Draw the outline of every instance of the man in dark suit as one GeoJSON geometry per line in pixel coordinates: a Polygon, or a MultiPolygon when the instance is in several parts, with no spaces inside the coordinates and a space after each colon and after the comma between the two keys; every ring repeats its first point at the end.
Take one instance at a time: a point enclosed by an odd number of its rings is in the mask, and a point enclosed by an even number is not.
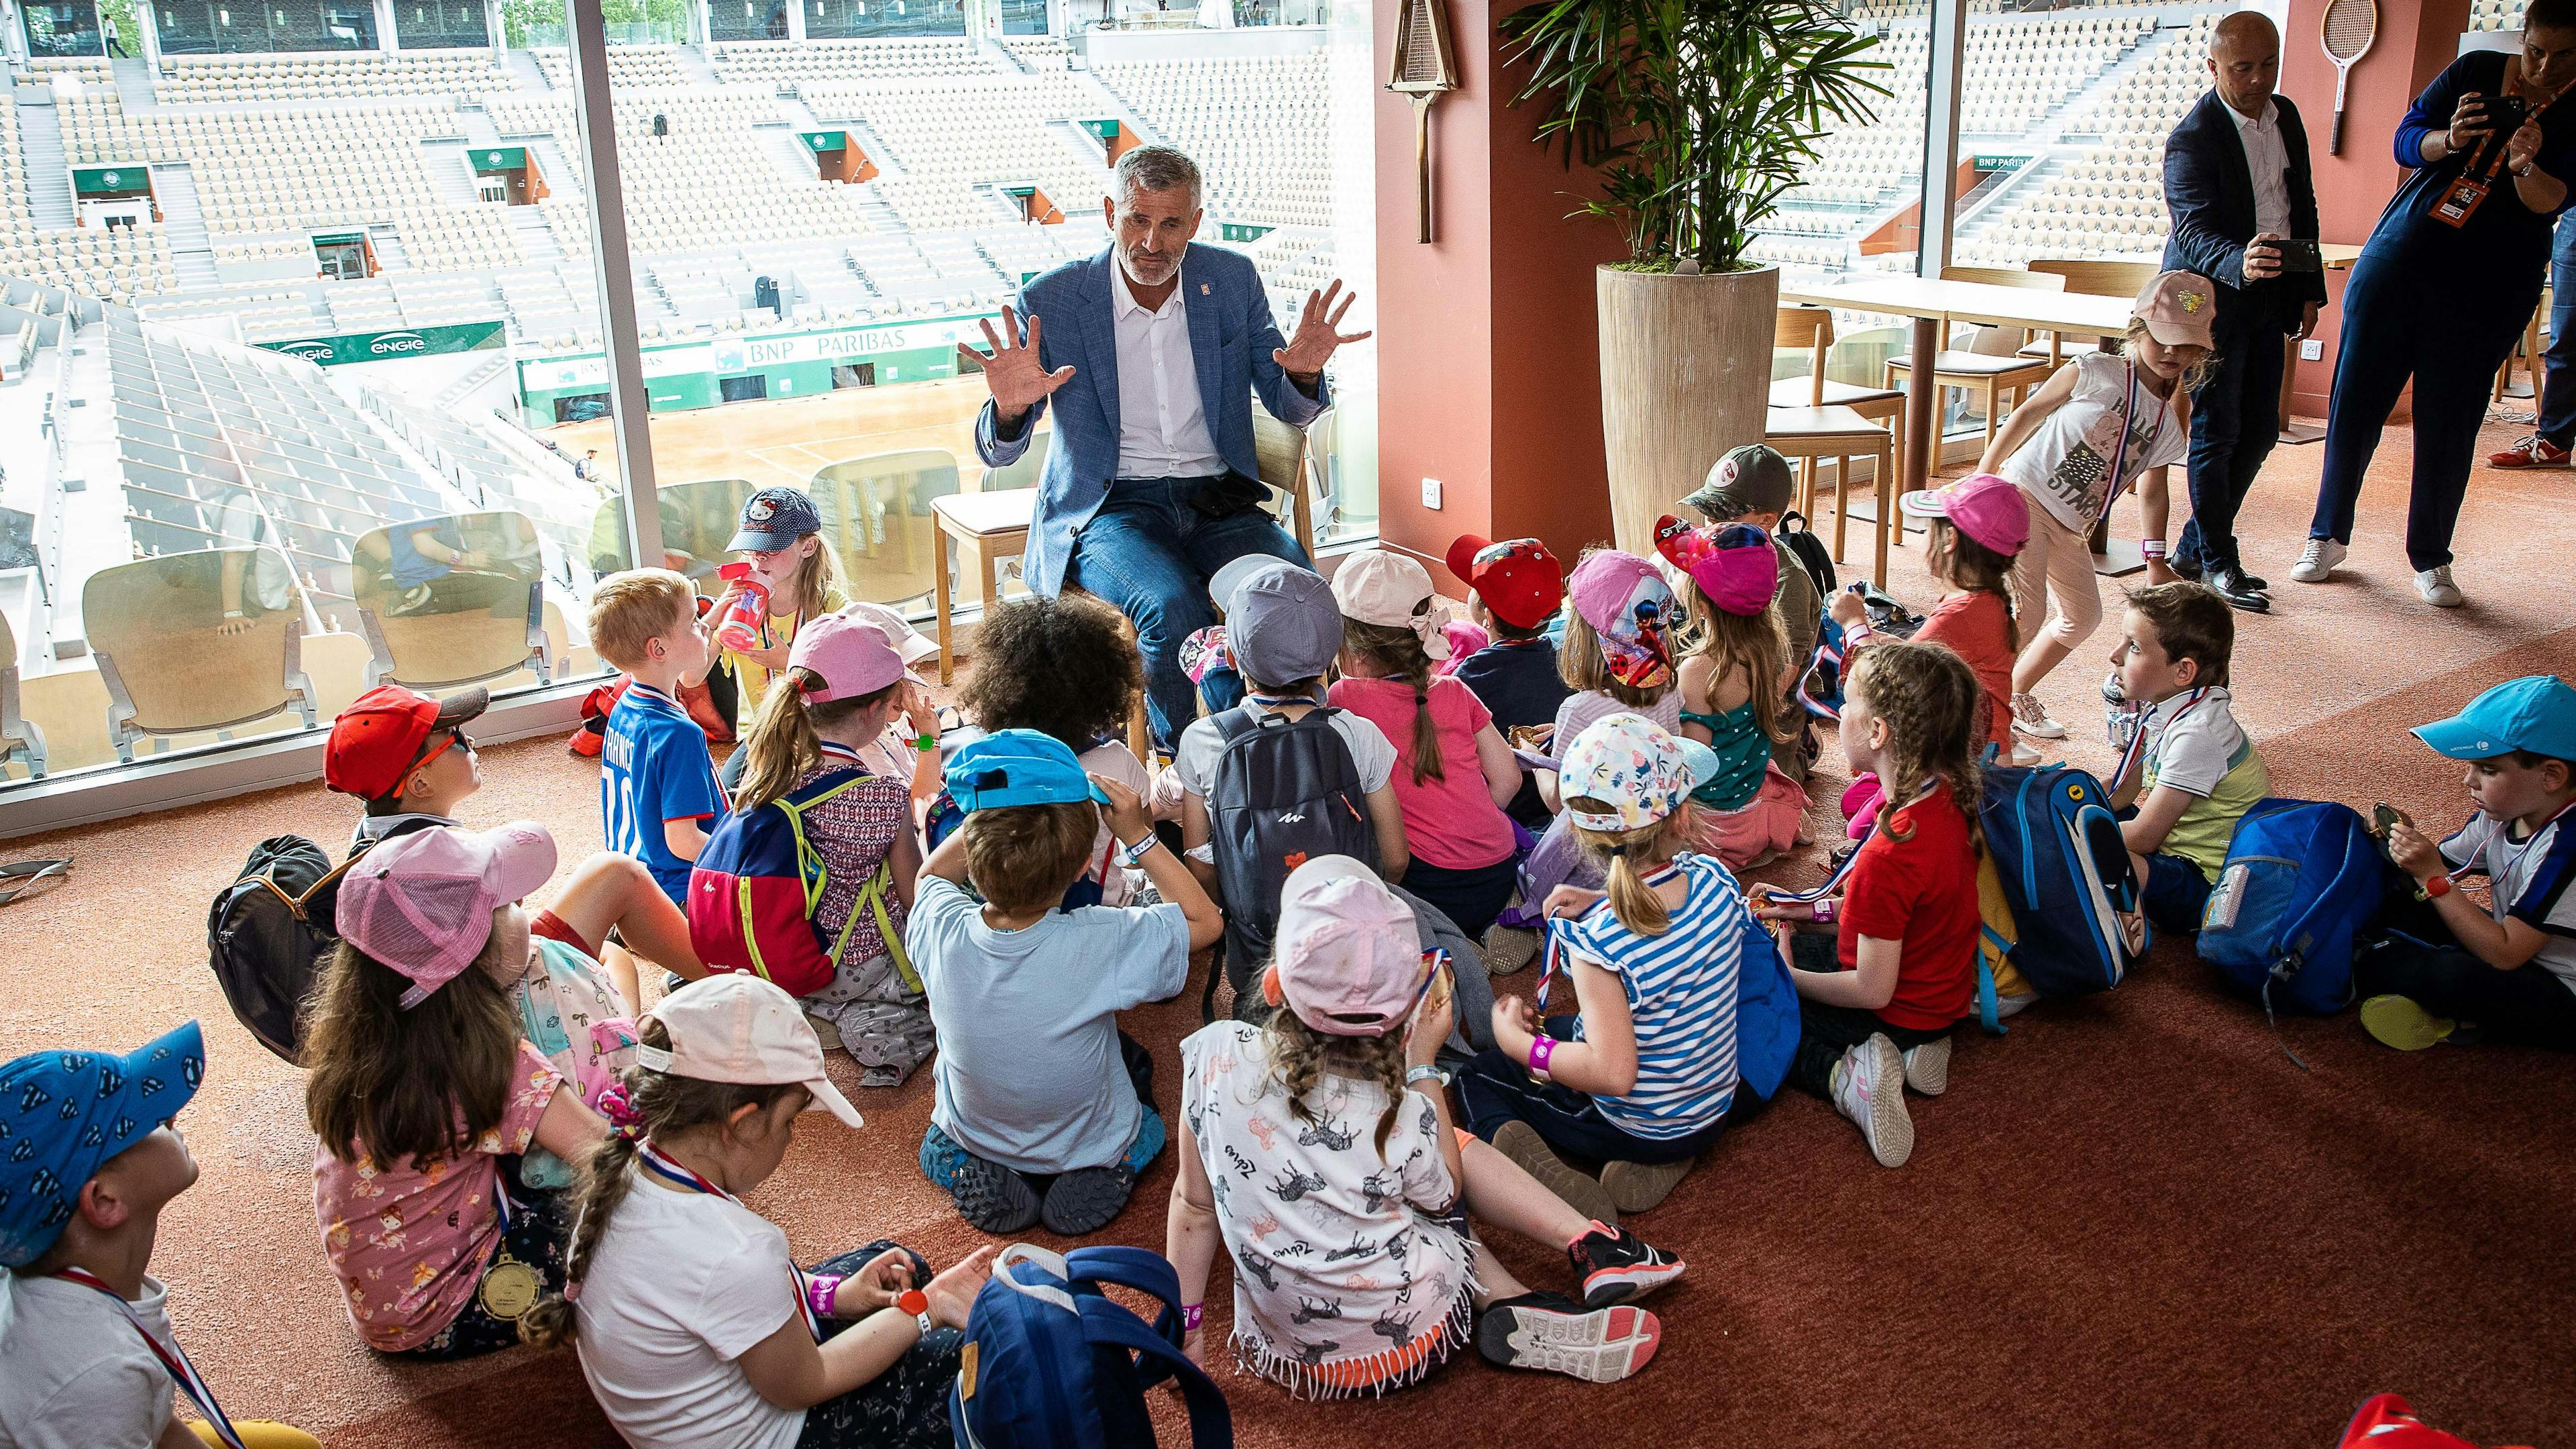
{"type": "Polygon", "coordinates": [[[2168,137],[2164,181],[2172,231],[2161,265],[2206,276],[2219,291],[2214,331],[2219,364],[2192,396],[2192,440],[2188,467],[2192,512],[2170,560],[2175,573],[2201,579],[2239,609],[2268,612],[2267,583],[2244,572],[2234,531],[2236,513],[2277,438],[2284,337],[2311,336],[2326,294],[2321,271],[2284,272],[2279,239],[2315,240],[2319,224],[2306,133],[2293,103],[2274,94],[2279,72],[2280,37],[2269,19],[2251,10],[2230,14],[2215,28],[2207,64],[2215,84],[2168,137]]]}

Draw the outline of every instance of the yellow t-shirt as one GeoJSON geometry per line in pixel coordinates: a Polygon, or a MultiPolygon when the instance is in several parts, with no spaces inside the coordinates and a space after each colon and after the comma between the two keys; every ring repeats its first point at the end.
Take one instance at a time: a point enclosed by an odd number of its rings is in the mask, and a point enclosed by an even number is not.
{"type": "MultiPolygon", "coordinates": [[[[782,647],[792,643],[807,618],[837,612],[849,603],[846,592],[836,585],[824,590],[821,609],[788,614],[770,614],[764,622],[761,641],[762,648],[782,647]]],[[[746,729],[756,716],[771,674],[765,667],[731,650],[725,650],[724,660],[735,672],[739,683],[740,723],[746,729]]]]}

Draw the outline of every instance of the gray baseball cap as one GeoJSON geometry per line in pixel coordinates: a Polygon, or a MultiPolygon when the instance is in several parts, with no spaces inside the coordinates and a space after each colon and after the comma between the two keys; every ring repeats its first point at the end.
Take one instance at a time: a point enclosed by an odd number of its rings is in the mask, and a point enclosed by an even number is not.
{"type": "Polygon", "coordinates": [[[1750,513],[1786,512],[1795,496],[1794,480],[1784,456],[1765,444],[1748,444],[1730,450],[1710,468],[1703,486],[1687,495],[1682,501],[1716,522],[1730,521],[1750,513]]]}
{"type": "Polygon", "coordinates": [[[1343,646],[1343,620],[1328,585],[1315,572],[1275,559],[1238,583],[1227,606],[1227,639],[1240,671],[1251,680],[1270,685],[1285,685],[1323,675],[1343,646]]]}

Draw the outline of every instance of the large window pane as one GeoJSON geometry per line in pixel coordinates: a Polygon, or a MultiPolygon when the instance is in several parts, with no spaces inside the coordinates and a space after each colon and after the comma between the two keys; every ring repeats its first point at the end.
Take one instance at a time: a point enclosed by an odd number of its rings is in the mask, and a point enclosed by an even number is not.
{"type": "Polygon", "coordinates": [[[157,0],[152,6],[165,54],[294,52],[374,49],[377,43],[374,7],[360,0],[157,0]]]}
{"type": "Polygon", "coordinates": [[[965,32],[964,10],[959,0],[804,0],[806,35],[820,40],[889,36],[962,36],[965,32]]]}
{"type": "Polygon", "coordinates": [[[99,56],[105,53],[96,7],[87,0],[41,0],[20,7],[30,55],[39,59],[79,56],[99,56]]]}
{"type": "Polygon", "coordinates": [[[488,47],[492,42],[488,31],[485,6],[478,0],[394,0],[393,9],[396,33],[402,48],[409,50],[488,47]]]}

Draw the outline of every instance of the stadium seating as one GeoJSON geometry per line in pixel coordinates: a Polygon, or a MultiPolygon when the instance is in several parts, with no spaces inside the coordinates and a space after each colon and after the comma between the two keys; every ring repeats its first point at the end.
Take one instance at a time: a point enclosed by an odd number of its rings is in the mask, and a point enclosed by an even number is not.
{"type": "Polygon", "coordinates": [[[709,46],[709,58],[719,77],[728,84],[756,84],[773,87],[783,83],[847,80],[856,77],[990,77],[999,69],[974,43],[964,38],[901,37],[884,39],[733,42],[719,42],[709,46]]]}
{"type": "MultiPolygon", "coordinates": [[[[612,45],[607,50],[611,88],[658,86],[674,87],[687,86],[691,81],[672,47],[612,45]]],[[[567,52],[560,47],[531,49],[530,53],[551,89],[571,90],[571,63],[567,52]]]]}
{"type": "Polygon", "coordinates": [[[315,55],[262,54],[168,57],[153,90],[164,103],[217,103],[334,100],[370,96],[470,95],[515,88],[515,80],[497,66],[490,50],[464,49],[379,54],[315,55]]]}

